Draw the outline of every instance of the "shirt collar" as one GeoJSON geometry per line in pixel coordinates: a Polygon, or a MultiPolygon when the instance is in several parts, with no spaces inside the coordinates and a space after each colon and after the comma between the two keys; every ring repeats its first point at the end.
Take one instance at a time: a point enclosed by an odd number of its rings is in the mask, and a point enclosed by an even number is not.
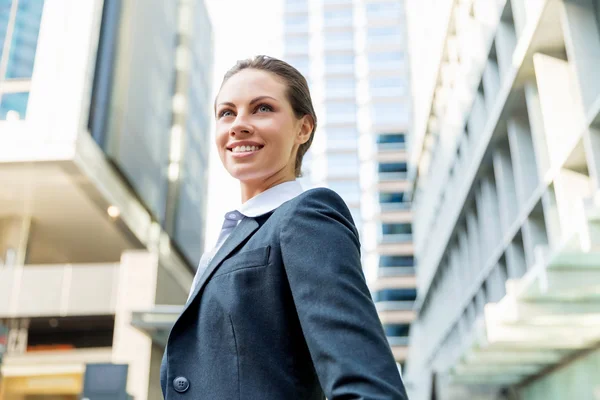
{"type": "Polygon", "coordinates": [[[272,187],[249,200],[241,205],[238,209],[239,212],[245,216],[253,218],[271,212],[286,202],[294,198],[303,192],[303,189],[300,183],[296,180],[282,183],[272,187]]]}

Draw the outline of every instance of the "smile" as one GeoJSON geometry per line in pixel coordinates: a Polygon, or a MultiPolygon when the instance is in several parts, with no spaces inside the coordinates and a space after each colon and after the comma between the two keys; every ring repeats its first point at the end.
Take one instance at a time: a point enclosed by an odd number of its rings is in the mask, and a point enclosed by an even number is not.
{"type": "Polygon", "coordinates": [[[263,147],[261,146],[237,146],[230,149],[228,149],[234,153],[250,153],[255,152],[261,149],[263,147]]]}

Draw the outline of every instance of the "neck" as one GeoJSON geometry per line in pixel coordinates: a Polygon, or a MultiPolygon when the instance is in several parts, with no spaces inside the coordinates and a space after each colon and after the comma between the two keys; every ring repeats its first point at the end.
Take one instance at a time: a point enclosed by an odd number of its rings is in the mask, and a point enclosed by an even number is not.
{"type": "Polygon", "coordinates": [[[241,186],[242,203],[244,203],[261,193],[273,187],[283,183],[295,180],[295,178],[292,174],[292,176],[286,176],[280,177],[274,176],[268,179],[259,181],[240,181],[241,186]]]}

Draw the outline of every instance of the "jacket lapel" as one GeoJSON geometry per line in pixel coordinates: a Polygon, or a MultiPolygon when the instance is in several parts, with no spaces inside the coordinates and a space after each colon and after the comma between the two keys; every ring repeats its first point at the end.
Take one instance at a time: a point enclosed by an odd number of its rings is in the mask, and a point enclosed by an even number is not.
{"type": "Polygon", "coordinates": [[[252,234],[259,228],[259,224],[254,218],[244,217],[223,244],[210,262],[204,273],[199,279],[194,289],[194,293],[190,297],[186,307],[191,303],[201,290],[215,270],[219,267],[223,260],[231,253],[252,234]]]}

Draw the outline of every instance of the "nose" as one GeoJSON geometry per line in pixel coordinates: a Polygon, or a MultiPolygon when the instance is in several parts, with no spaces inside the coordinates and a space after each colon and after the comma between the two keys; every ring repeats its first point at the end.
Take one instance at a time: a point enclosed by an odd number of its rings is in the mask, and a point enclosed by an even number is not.
{"type": "Polygon", "coordinates": [[[244,115],[240,114],[236,118],[230,128],[229,132],[230,136],[251,135],[253,132],[253,127],[248,122],[244,115]]]}

